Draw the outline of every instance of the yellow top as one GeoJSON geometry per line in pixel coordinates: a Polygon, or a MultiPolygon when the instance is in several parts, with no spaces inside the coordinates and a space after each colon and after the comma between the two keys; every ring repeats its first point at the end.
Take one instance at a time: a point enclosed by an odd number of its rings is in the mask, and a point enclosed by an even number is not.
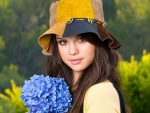
{"type": "Polygon", "coordinates": [[[85,95],[84,100],[84,113],[120,113],[120,105],[119,96],[116,90],[113,85],[110,81],[107,80],[103,82],[92,86],[88,89],[85,95]]]}

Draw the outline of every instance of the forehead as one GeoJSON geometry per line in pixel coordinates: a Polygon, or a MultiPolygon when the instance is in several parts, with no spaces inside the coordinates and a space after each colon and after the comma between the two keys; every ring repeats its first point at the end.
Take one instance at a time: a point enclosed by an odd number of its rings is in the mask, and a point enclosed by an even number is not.
{"type": "Polygon", "coordinates": [[[80,35],[75,35],[67,37],[62,37],[58,35],[56,35],[56,39],[69,38],[76,38],[80,35]]]}

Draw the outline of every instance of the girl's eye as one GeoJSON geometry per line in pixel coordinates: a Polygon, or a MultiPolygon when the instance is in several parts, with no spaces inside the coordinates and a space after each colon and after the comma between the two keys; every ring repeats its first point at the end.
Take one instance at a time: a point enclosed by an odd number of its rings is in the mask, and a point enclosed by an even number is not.
{"type": "Polygon", "coordinates": [[[57,42],[60,43],[58,44],[64,45],[68,42],[65,40],[61,40],[57,42]]]}
{"type": "Polygon", "coordinates": [[[83,38],[81,36],[78,40],[80,41],[78,42],[83,42],[87,41],[83,38]]]}

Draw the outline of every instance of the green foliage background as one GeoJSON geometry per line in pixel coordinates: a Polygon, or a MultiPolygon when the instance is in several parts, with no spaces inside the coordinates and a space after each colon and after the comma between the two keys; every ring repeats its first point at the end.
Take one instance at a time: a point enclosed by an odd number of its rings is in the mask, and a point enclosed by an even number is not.
{"type": "MultiPolygon", "coordinates": [[[[13,79],[17,86],[22,86],[25,79],[27,79],[34,74],[44,74],[45,70],[44,57],[41,53],[41,49],[37,42],[38,37],[49,28],[49,7],[51,3],[56,0],[48,0],[50,1],[42,0],[0,0],[0,92],[5,93],[5,88],[11,88],[10,80],[13,79]]],[[[148,100],[150,92],[148,90],[149,84],[146,83],[149,82],[149,71],[150,63],[147,59],[147,64],[142,60],[140,61],[142,55],[142,51],[144,50],[150,51],[150,26],[150,0],[124,0],[126,1],[118,0],[102,0],[103,2],[105,18],[107,25],[107,29],[121,42],[122,46],[119,50],[124,59],[123,66],[124,70],[120,71],[123,78],[124,90],[126,89],[129,94],[129,100],[137,100],[130,105],[135,113],[139,113],[143,112],[148,113],[149,108],[147,106],[145,109],[144,105],[149,105],[150,103],[148,100]],[[128,62],[131,55],[135,56],[131,58],[131,62],[128,62]]],[[[7,106],[11,106],[11,111],[6,111],[7,113],[11,113],[16,112],[14,105],[4,100],[0,100],[0,102],[6,103],[7,106]]],[[[1,113],[2,109],[1,105],[6,105],[1,103],[0,108],[0,113],[1,113]]],[[[143,56],[142,59],[148,58],[143,56]]],[[[146,55],[146,53],[143,54],[146,55]]]]}
{"type": "Polygon", "coordinates": [[[143,55],[140,61],[140,62],[134,59],[134,56],[131,56],[130,62],[126,61],[122,61],[120,64],[120,72],[122,79],[123,89],[126,93],[128,96],[127,100],[129,100],[129,106],[130,106],[133,113],[149,113],[150,109],[150,89],[149,91],[150,85],[150,54],[146,53],[146,51],[143,51],[143,55]]]}
{"type": "Polygon", "coordinates": [[[6,95],[2,94],[0,94],[0,101],[1,99],[0,104],[0,113],[24,113],[28,111],[28,110],[24,105],[23,101],[20,99],[21,93],[21,87],[17,87],[14,81],[15,80],[11,80],[11,84],[12,88],[10,89],[5,89],[5,91],[6,95]]]}

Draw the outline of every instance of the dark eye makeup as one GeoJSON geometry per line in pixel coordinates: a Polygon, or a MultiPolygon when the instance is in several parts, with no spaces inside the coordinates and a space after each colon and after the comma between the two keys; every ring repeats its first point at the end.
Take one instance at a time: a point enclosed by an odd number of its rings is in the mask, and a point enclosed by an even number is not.
{"type": "MultiPolygon", "coordinates": [[[[68,44],[67,43],[68,41],[66,39],[62,38],[57,38],[57,42],[62,45],[68,44]]],[[[77,34],[76,39],[79,43],[82,43],[86,41],[85,38],[84,38],[79,35],[78,36],[77,34]]]]}

